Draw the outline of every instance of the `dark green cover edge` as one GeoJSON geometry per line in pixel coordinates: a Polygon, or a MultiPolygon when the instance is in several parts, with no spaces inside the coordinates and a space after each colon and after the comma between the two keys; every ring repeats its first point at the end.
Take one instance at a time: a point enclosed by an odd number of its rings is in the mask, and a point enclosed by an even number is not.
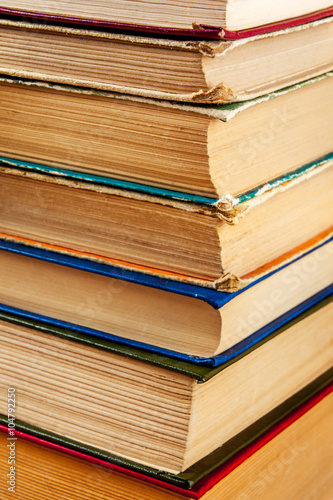
{"type": "Polygon", "coordinates": [[[132,346],[120,344],[116,342],[85,334],[80,332],[43,323],[2,311],[0,311],[0,320],[6,321],[20,326],[29,328],[92,347],[123,356],[140,361],[149,363],[156,366],[174,371],[194,379],[200,383],[205,382],[210,379],[218,373],[239,360],[262,345],[313,313],[325,306],[333,300],[333,296],[331,295],[308,309],[282,326],[266,337],[258,342],[236,357],[220,365],[213,368],[172,358],[159,354],[143,350],[132,346]]]}
{"type": "Polygon", "coordinates": [[[234,456],[260,437],[266,432],[285,418],[292,412],[305,403],[323,389],[333,382],[333,368],[331,368],[308,385],[267,414],[206,457],[189,468],[177,476],[186,479],[191,488],[202,479],[217,468],[224,464],[234,456]]]}

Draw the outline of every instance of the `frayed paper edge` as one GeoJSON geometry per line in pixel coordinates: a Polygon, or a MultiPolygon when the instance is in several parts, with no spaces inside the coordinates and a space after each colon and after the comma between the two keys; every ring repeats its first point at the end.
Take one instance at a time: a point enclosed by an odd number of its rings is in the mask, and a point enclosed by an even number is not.
{"type": "Polygon", "coordinates": [[[254,191],[235,197],[229,194],[225,195],[218,200],[214,205],[217,209],[216,215],[221,220],[226,222],[231,225],[237,224],[240,217],[243,217],[248,211],[265,202],[274,196],[287,190],[292,188],[298,184],[305,181],[329,168],[333,166],[333,159],[323,159],[321,162],[310,165],[308,169],[300,169],[277,178],[268,182],[254,191]]]}
{"type": "MultiPolygon", "coordinates": [[[[234,102],[225,105],[225,108],[218,105],[208,105],[205,107],[199,104],[184,104],[161,99],[157,99],[113,92],[104,90],[93,89],[85,87],[27,79],[17,78],[13,76],[8,77],[3,75],[0,78],[0,82],[17,85],[23,85],[28,87],[50,89],[63,92],[70,92],[76,94],[100,97],[134,102],[188,112],[208,116],[226,122],[230,120],[243,111],[262,102],[268,101],[277,97],[294,91],[333,76],[333,71],[324,74],[285,88],[248,101],[240,102],[234,102]]],[[[0,68],[0,72],[4,70],[4,68],[0,68]]]]}

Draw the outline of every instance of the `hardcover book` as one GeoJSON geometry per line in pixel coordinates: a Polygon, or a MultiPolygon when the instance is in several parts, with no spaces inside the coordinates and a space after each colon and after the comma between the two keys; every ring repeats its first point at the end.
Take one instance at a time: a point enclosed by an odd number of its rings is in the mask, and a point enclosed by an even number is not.
{"type": "Polygon", "coordinates": [[[174,357],[194,360],[210,364],[220,364],[265,337],[275,329],[330,293],[332,278],[332,239],[326,234],[322,239],[311,242],[312,248],[300,248],[292,260],[281,262],[265,277],[256,280],[237,292],[227,293],[159,277],[136,271],[131,271],[94,260],[47,250],[43,248],[0,240],[0,260],[2,271],[0,278],[0,310],[17,313],[23,317],[46,321],[50,325],[58,325],[125,344],[141,346],[153,352],[163,352],[174,357]]]}
{"type": "Polygon", "coordinates": [[[153,194],[213,203],[227,194],[237,197],[312,162],[332,152],[329,130],[333,119],[332,107],[328,105],[332,90],[332,73],[328,73],[253,100],[220,106],[178,103],[79,87],[5,77],[0,78],[0,125],[2,133],[0,137],[0,152],[2,161],[10,164],[13,159],[26,168],[81,179],[93,180],[117,187],[153,194]]]}
{"type": "MultiPolygon", "coordinates": [[[[300,488],[304,493],[304,498],[312,494],[321,498],[329,498],[332,488],[330,480],[329,466],[333,458],[329,437],[332,432],[330,417],[332,406],[332,384],[328,371],[281,405],[211,454],[182,473],[176,475],[140,466],[107,453],[35,427],[16,421],[14,437],[8,437],[11,431],[5,418],[0,416],[0,432],[1,452],[0,469],[6,474],[6,446],[8,442],[19,449],[13,472],[19,471],[20,479],[16,489],[16,495],[23,500],[38,489],[40,499],[62,500],[65,496],[72,499],[88,495],[90,500],[98,500],[105,497],[111,500],[133,499],[147,500],[156,499],[173,500],[183,498],[201,499],[232,498],[244,496],[249,499],[261,497],[294,499],[300,488]]],[[[7,498],[4,485],[0,484],[1,498],[7,498]]]]}
{"type": "Polygon", "coordinates": [[[332,17],[264,35],[231,41],[184,40],[146,37],[103,31],[83,29],[47,23],[16,21],[4,18],[0,20],[0,74],[72,85],[156,98],[197,103],[224,103],[248,100],[300,82],[332,70],[333,32],[332,17]]]}
{"type": "MultiPolygon", "coordinates": [[[[333,458],[329,438],[332,428],[329,424],[332,405],[332,383],[327,372],[281,405],[201,461],[180,474],[169,474],[136,464],[32,426],[16,421],[14,437],[8,443],[18,446],[19,452],[14,469],[20,472],[20,480],[15,493],[23,500],[38,489],[40,499],[46,499],[81,498],[85,494],[92,500],[106,497],[111,500],[127,499],[144,500],[156,498],[168,500],[184,498],[204,499],[246,495],[246,498],[257,498],[259,492],[262,497],[279,498],[293,499],[301,487],[307,497],[310,492],[323,498],[331,492],[329,465],[333,458]],[[42,474],[43,482],[39,482],[42,474]]],[[[0,429],[1,453],[5,453],[9,432],[8,421],[0,417],[0,429]]],[[[1,473],[5,474],[5,455],[0,462],[1,473]]],[[[6,499],[5,487],[1,483],[0,491],[6,499]]]]}
{"type": "Polygon", "coordinates": [[[185,197],[181,200],[168,196],[156,196],[132,190],[119,189],[94,182],[76,181],[60,175],[56,176],[34,170],[1,166],[0,173],[3,206],[0,215],[0,230],[3,238],[12,239],[16,237],[36,246],[47,244],[68,253],[81,252],[98,261],[111,261],[118,266],[127,269],[137,268],[155,275],[166,274],[169,278],[227,291],[234,291],[274,269],[278,260],[288,260],[323,233],[330,233],[331,219],[331,193],[333,180],[332,155],[328,155],[295,171],[237,197],[227,195],[214,202],[194,202],[185,197]],[[302,201],[307,200],[305,211],[302,201]]]}
{"type": "MultiPolygon", "coordinates": [[[[159,470],[176,473],[182,472],[212,452],[322,375],[331,368],[332,310],[331,300],[327,298],[294,319],[238,358],[215,369],[178,361],[160,355],[146,356],[143,351],[134,358],[126,350],[114,352],[107,342],[80,335],[76,340],[71,332],[69,339],[65,329],[48,329],[42,324],[3,313],[1,323],[1,392],[5,393],[9,387],[14,387],[19,397],[15,417],[19,420],[82,443],[159,470]]],[[[0,412],[5,415],[8,403],[3,399],[0,403],[0,412]]]]}

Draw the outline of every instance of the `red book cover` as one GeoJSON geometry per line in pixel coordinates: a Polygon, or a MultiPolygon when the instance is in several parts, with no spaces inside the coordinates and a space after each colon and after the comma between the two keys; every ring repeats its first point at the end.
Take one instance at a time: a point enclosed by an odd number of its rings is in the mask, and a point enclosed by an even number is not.
{"type": "Polygon", "coordinates": [[[315,21],[333,15],[333,7],[321,10],[301,16],[273,23],[239,31],[228,31],[219,26],[208,26],[203,24],[193,25],[192,29],[161,27],[150,25],[145,25],[124,23],[77,17],[26,11],[15,9],[0,7],[0,15],[5,16],[9,16],[22,17],[26,19],[33,19],[47,22],[51,22],[81,26],[86,26],[97,29],[102,28],[114,31],[124,31],[134,33],[145,33],[153,35],[182,37],[187,38],[195,38],[235,40],[264,34],[279,30],[290,28],[298,25],[315,21]]]}

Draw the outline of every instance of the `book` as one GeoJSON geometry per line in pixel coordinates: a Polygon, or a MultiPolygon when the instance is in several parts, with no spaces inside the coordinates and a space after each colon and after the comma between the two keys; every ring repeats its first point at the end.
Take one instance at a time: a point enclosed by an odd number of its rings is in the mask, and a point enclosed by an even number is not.
{"type": "Polygon", "coordinates": [[[332,85],[332,72],[301,83],[249,101],[221,106],[177,103],[92,89],[7,77],[0,78],[1,125],[0,152],[2,161],[20,160],[23,166],[64,176],[72,175],[76,179],[91,179],[96,176],[95,181],[126,189],[139,190],[153,194],[213,203],[227,194],[236,197],[297,169],[332,152],[329,131],[333,116],[329,102],[332,85]]]}
{"type": "MultiPolygon", "coordinates": [[[[279,453],[279,445],[294,437],[297,443],[308,444],[315,458],[328,453],[327,436],[321,436],[314,454],[314,423],[324,432],[328,426],[327,386],[319,393],[331,365],[332,315],[330,200],[332,155],[329,144],[331,72],[245,102],[216,107],[201,102],[188,105],[145,97],[89,88],[86,84],[62,85],[43,81],[38,75],[4,75],[0,82],[3,123],[1,167],[0,258],[3,272],[0,278],[0,388],[14,391],[19,401],[15,415],[19,430],[32,430],[26,441],[46,436],[48,449],[58,443],[67,454],[87,452],[122,463],[121,478],[113,493],[127,499],[128,478],[141,473],[140,484],[131,482],[130,494],[165,498],[214,497],[252,494],[242,475],[255,474],[261,461],[279,453]],[[230,444],[253,432],[278,408],[280,430],[292,421],[282,419],[291,400],[298,400],[291,414],[304,417],[318,403],[314,415],[283,441],[273,441],[257,459],[251,451],[261,446],[253,440],[240,445],[240,456],[230,444]],[[191,474],[203,460],[213,460],[229,446],[232,464],[223,459],[196,475],[195,487],[179,488],[191,482],[191,474]],[[219,170],[231,143],[230,158],[239,165],[244,155],[248,158],[241,175],[233,163],[219,170]],[[156,175],[155,166],[159,159],[169,158],[156,175]],[[307,402],[298,407],[300,391],[307,402]],[[179,176],[176,162],[185,161],[179,176]],[[192,177],[192,162],[199,166],[192,177]],[[314,399],[308,400],[310,383],[314,399]],[[205,158],[204,170],[197,164],[205,158]]],[[[292,19],[289,7],[269,26],[262,16],[253,27],[248,16],[245,36],[256,33],[262,42],[266,30],[288,27],[330,15],[331,7],[313,13],[305,9],[292,19]]],[[[281,473],[270,491],[279,499],[282,475],[294,481],[292,496],[308,485],[303,474],[308,458],[296,459],[291,474],[281,473]]],[[[26,11],[27,18],[67,23],[67,37],[79,19],[66,14],[46,12],[51,4],[44,4],[44,12],[26,11]]],[[[0,6],[9,26],[26,21],[20,8],[0,6]]],[[[191,32],[191,27],[157,25],[158,35],[191,32]]],[[[220,27],[233,28],[225,9],[225,23],[208,30],[213,36],[228,35],[220,27]]],[[[44,471],[56,460],[51,476],[63,474],[58,457],[47,456],[44,471]]],[[[270,433],[259,432],[260,443],[280,435],[270,420],[270,433]]],[[[97,20],[95,31],[117,26],[108,17],[97,20]]],[[[313,478],[327,484],[327,467],[313,478]]],[[[25,460],[37,456],[32,449],[23,448],[25,460]]],[[[0,401],[0,413],[10,412],[8,401],[0,401]]],[[[83,13],[79,27],[95,22],[83,13]]],[[[229,38],[244,37],[244,32],[232,31],[229,38]]],[[[219,91],[232,95],[233,91],[220,86],[219,91]]],[[[26,486],[30,475],[29,467],[23,480],[26,486]]],[[[201,25],[195,23],[192,30],[201,31],[201,25]]],[[[143,31],[155,29],[142,23],[143,31]]],[[[119,31],[130,27],[125,20],[119,31]]],[[[251,7],[259,12],[259,0],[251,7]]],[[[8,483],[12,486],[13,469],[8,483]]]]}
{"type": "MultiPolygon", "coordinates": [[[[152,365],[142,352],[141,360],[128,357],[125,352],[116,354],[109,351],[105,341],[101,346],[96,338],[92,347],[80,340],[66,339],[66,332],[52,332],[37,324],[29,324],[18,317],[1,321],[1,390],[6,391],[8,387],[14,387],[20,401],[14,417],[29,424],[159,470],[176,473],[183,471],[212,452],[322,375],[331,368],[332,310],[331,300],[327,298],[302,314],[236,360],[217,369],[198,367],[190,363],[185,364],[156,356],[152,365]]],[[[7,405],[4,399],[0,404],[0,413],[6,414],[7,405]]]]}
{"type": "Polygon", "coordinates": [[[332,280],[332,237],[326,233],[321,239],[309,242],[309,247],[298,248],[292,259],[280,261],[266,277],[259,278],[237,292],[228,293],[151,275],[142,272],[126,270],[100,261],[83,259],[81,255],[64,254],[12,241],[0,240],[0,259],[2,271],[0,278],[0,309],[34,319],[100,337],[166,354],[179,359],[194,360],[193,356],[199,357],[198,362],[202,362],[217,365],[235,356],[268,335],[277,327],[296,316],[305,309],[330,293],[332,280]]]}
{"type": "Polygon", "coordinates": [[[4,15],[30,17],[42,19],[49,21],[66,22],[73,24],[86,24],[90,26],[105,26],[111,29],[165,33],[171,35],[187,35],[202,37],[232,37],[241,36],[245,34],[249,36],[253,33],[272,31],[282,26],[295,25],[330,15],[332,11],[331,5],[328,0],[307,1],[297,0],[291,4],[285,0],[279,2],[279,6],[272,4],[268,10],[262,0],[238,1],[236,7],[232,1],[212,5],[208,2],[195,4],[186,2],[174,1],[166,3],[156,2],[138,2],[137,0],[109,2],[105,0],[101,1],[94,1],[88,4],[82,1],[72,5],[64,0],[49,0],[41,4],[38,0],[16,0],[14,6],[12,1],[2,0],[0,7],[0,13],[4,15]]]}
{"type": "MultiPolygon", "coordinates": [[[[6,476],[5,444],[10,443],[13,449],[20,449],[11,470],[13,486],[7,485],[25,498],[38,488],[40,498],[50,498],[50,490],[54,499],[62,499],[63,495],[81,498],[83,492],[92,500],[105,496],[109,499],[129,498],[138,499],[164,498],[168,500],[183,498],[206,499],[218,495],[228,498],[227,494],[245,495],[249,498],[268,495],[281,498],[281,483],[284,497],[293,499],[299,488],[306,489],[306,496],[310,492],[325,498],[332,490],[328,468],[331,461],[332,449],[328,437],[332,431],[329,420],[332,403],[332,383],[327,372],[274,410],[188,470],[176,475],[154,470],[123,460],[108,454],[19,421],[15,421],[15,432],[8,427],[9,422],[4,416],[0,416],[0,436],[3,459],[0,463],[1,473],[6,476]],[[16,470],[20,473],[20,484],[16,487],[16,470]],[[250,474],[252,479],[251,483],[245,480],[250,474]],[[73,471],[68,480],[68,470],[73,471]],[[43,482],[39,482],[42,474],[43,482]]],[[[1,483],[2,498],[6,498],[5,487],[1,483]]]]}
{"type": "Polygon", "coordinates": [[[188,281],[205,286],[232,291],[268,272],[275,266],[275,261],[329,230],[331,223],[331,192],[333,179],[332,158],[330,154],[293,172],[244,194],[237,198],[228,195],[214,203],[197,203],[187,200],[176,200],[171,197],[155,196],[85,181],[80,182],[64,177],[3,165],[0,169],[3,206],[0,215],[0,231],[4,235],[35,241],[35,245],[45,244],[59,246],[65,251],[83,252],[98,260],[112,259],[119,267],[130,268],[140,265],[142,270],[158,275],[167,272],[169,278],[188,281]],[[302,202],[307,199],[306,211],[302,202]]]}
{"type": "Polygon", "coordinates": [[[248,100],[300,82],[332,70],[333,66],[331,58],[333,39],[332,32],[333,28],[332,17],[263,35],[246,38],[241,41],[207,41],[157,38],[121,34],[107,31],[89,30],[54,24],[20,21],[3,18],[0,22],[0,74],[59,83],[169,100],[199,103],[224,103],[248,100]]]}

